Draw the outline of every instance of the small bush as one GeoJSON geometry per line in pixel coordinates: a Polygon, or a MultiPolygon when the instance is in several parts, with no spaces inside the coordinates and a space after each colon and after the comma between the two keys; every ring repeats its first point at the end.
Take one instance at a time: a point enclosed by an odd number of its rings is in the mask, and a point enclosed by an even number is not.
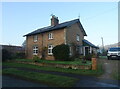
{"type": "Polygon", "coordinates": [[[92,56],[93,55],[89,54],[85,56],[85,60],[87,60],[91,61],[92,56]]]}
{"type": "Polygon", "coordinates": [[[5,61],[13,59],[12,58],[12,53],[5,49],[2,49],[2,61],[5,61]]]}
{"type": "Polygon", "coordinates": [[[17,58],[20,59],[25,58],[25,53],[15,53],[10,51],[6,49],[2,49],[2,61],[13,60],[17,58]]]}
{"type": "Polygon", "coordinates": [[[71,56],[70,58],[69,56],[69,61],[75,61],[76,56],[75,58],[75,56],[71,56]]]}
{"type": "Polygon", "coordinates": [[[25,53],[16,53],[16,58],[22,59],[25,58],[25,53]]]}
{"type": "Polygon", "coordinates": [[[97,58],[97,54],[93,53],[92,56],[92,58],[97,58]]]}
{"type": "Polygon", "coordinates": [[[80,56],[79,58],[81,59],[85,59],[85,56],[81,55],[80,56]]]}
{"type": "Polygon", "coordinates": [[[82,59],[77,58],[73,59],[76,61],[80,61],[82,59]]]}
{"type": "Polygon", "coordinates": [[[36,54],[33,58],[34,63],[35,62],[38,62],[39,58],[36,54]]]}
{"type": "Polygon", "coordinates": [[[56,60],[65,61],[69,60],[69,46],[64,44],[60,44],[62,45],[58,45],[53,48],[53,54],[56,60]]]}

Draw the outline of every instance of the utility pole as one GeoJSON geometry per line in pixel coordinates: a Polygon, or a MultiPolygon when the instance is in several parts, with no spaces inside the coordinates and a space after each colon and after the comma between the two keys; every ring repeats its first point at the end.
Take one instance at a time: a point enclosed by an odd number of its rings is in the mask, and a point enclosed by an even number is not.
{"type": "Polygon", "coordinates": [[[78,18],[80,21],[80,15],[79,13],[78,18]]]}
{"type": "Polygon", "coordinates": [[[103,37],[101,37],[102,41],[103,53],[104,51],[104,46],[103,37]]]}

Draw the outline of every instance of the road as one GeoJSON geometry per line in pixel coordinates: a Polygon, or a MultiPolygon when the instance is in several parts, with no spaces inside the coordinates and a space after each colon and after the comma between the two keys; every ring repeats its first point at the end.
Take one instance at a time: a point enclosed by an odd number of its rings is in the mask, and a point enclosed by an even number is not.
{"type": "Polygon", "coordinates": [[[9,76],[3,75],[2,78],[2,87],[47,87],[47,85],[42,84],[33,82],[31,81],[24,80],[22,79],[9,76]]]}

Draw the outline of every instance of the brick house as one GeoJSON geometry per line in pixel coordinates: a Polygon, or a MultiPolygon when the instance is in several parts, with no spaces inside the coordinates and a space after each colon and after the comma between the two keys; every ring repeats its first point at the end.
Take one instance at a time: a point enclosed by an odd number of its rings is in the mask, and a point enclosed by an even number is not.
{"type": "Polygon", "coordinates": [[[41,58],[43,56],[45,57],[45,59],[50,60],[54,60],[54,57],[52,51],[53,47],[57,46],[55,45],[65,44],[69,45],[70,51],[70,56],[74,56],[77,52],[80,55],[85,55],[88,53],[84,51],[86,51],[91,52],[93,48],[98,48],[91,43],[86,40],[84,40],[84,36],[88,36],[87,35],[82,25],[79,20],[80,19],[77,19],[69,21],[63,23],[59,23],[58,17],[57,17],[53,15],[51,19],[51,26],[49,26],[42,28],[36,30],[32,32],[25,35],[23,36],[26,36],[26,54],[28,59],[31,59],[35,56],[33,55],[36,55],[41,58]],[[43,54],[43,50],[45,49],[47,50],[44,55],[43,54]],[[85,47],[84,45],[85,43],[85,47]]]}

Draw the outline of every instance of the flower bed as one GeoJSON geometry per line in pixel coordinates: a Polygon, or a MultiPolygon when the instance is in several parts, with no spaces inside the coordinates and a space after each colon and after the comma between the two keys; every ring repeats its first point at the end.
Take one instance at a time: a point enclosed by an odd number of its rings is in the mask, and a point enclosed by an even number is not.
{"type": "Polygon", "coordinates": [[[67,64],[63,64],[49,63],[39,63],[35,62],[37,63],[31,62],[17,62],[20,63],[31,64],[41,66],[46,66],[51,67],[64,68],[77,69],[91,69],[92,67],[92,65],[81,65],[67,64]]]}

